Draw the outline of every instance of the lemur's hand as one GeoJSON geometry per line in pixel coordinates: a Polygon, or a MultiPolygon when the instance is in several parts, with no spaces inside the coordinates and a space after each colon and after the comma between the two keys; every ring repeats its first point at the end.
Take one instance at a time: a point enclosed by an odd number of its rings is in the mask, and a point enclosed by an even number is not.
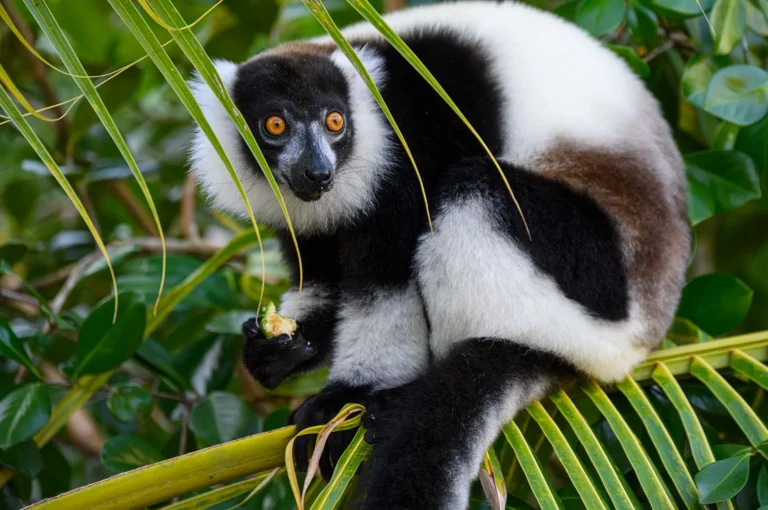
{"type": "Polygon", "coordinates": [[[246,367],[255,379],[268,389],[274,389],[288,377],[293,374],[298,366],[314,357],[317,353],[317,346],[307,343],[298,329],[292,336],[285,334],[272,338],[266,338],[261,331],[257,318],[251,318],[243,324],[242,329],[245,339],[243,350],[243,360],[246,367]]]}

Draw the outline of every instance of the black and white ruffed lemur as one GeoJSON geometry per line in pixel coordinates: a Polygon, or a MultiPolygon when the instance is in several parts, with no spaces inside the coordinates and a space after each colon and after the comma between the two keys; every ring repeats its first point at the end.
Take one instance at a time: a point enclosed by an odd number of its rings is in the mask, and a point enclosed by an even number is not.
{"type": "MultiPolygon", "coordinates": [[[[292,375],[329,363],[329,384],[291,417],[300,429],[329,421],[346,402],[361,402],[368,407],[366,439],[375,445],[364,468],[363,509],[465,509],[483,454],[500,430],[522,407],[582,373],[606,382],[620,380],[649,353],[671,324],[690,251],[682,160],[656,101],[623,60],[571,23],[522,4],[478,1],[424,6],[390,14],[384,17],[438,79],[497,157],[530,226],[531,240],[498,171],[475,138],[437,94],[367,22],[343,30],[377,84],[412,151],[424,183],[435,230],[431,234],[419,183],[406,154],[361,78],[328,37],[280,45],[239,64],[218,60],[216,69],[264,153],[281,188],[299,240],[305,280],[298,311],[296,289],[283,295],[279,312],[299,320],[299,333],[266,341],[252,320],[244,324],[244,362],[256,379],[271,389],[292,375]]],[[[297,258],[280,208],[254,158],[210,89],[195,81],[194,93],[242,180],[257,219],[275,228],[285,257],[297,275],[297,258]]],[[[223,164],[205,136],[197,131],[191,151],[193,172],[217,208],[244,215],[245,207],[223,164]]],[[[349,433],[333,434],[321,467],[327,477],[349,438],[349,433]]]]}

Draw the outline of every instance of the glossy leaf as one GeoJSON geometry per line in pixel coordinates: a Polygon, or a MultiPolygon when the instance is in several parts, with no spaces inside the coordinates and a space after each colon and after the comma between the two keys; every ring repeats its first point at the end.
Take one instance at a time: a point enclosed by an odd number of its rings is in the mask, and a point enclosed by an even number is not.
{"type": "Polygon", "coordinates": [[[760,469],[757,481],[757,495],[760,505],[768,505],[768,468],[764,464],[760,469]]]}
{"type": "Polygon", "coordinates": [[[108,406],[112,414],[119,420],[125,422],[129,422],[146,418],[152,410],[153,401],[152,396],[149,391],[139,386],[124,384],[113,387],[108,400],[108,406]]]}
{"type": "Polygon", "coordinates": [[[715,42],[714,53],[720,55],[728,55],[744,36],[746,24],[746,13],[744,4],[747,0],[742,1],[726,0],[716,0],[710,15],[715,34],[715,42]]]}
{"type": "Polygon", "coordinates": [[[0,449],[5,449],[29,439],[47,423],[51,410],[51,404],[48,391],[42,384],[36,383],[23,386],[5,396],[0,402],[0,449]]]}
{"type": "Polygon", "coordinates": [[[662,11],[666,11],[673,14],[683,16],[697,16],[701,15],[702,11],[708,11],[712,6],[715,0],[701,0],[698,2],[695,0],[652,0],[652,5],[658,8],[662,11]]]}
{"type": "Polygon", "coordinates": [[[597,36],[608,34],[617,28],[622,23],[625,13],[625,3],[621,0],[583,0],[577,9],[576,16],[577,23],[591,34],[597,36]]]}
{"type": "Polygon", "coordinates": [[[116,322],[113,325],[112,314],[114,307],[114,300],[110,300],[104,303],[91,313],[84,322],[80,332],[76,353],[74,378],[87,374],[98,374],[115,368],[131,357],[138,348],[143,340],[146,321],[146,308],[138,295],[127,293],[122,296],[121,305],[116,322]]]}
{"type": "Polygon", "coordinates": [[[134,436],[126,435],[121,435],[110,438],[104,446],[101,453],[101,459],[104,466],[114,472],[119,473],[132,470],[136,468],[162,461],[164,456],[151,445],[145,441],[134,436]]]}
{"type": "Polygon", "coordinates": [[[738,279],[726,274],[711,274],[696,278],[688,283],[684,288],[677,315],[688,319],[712,335],[719,335],[731,329],[740,323],[749,311],[752,301],[753,291],[738,279]]]}
{"type": "Polygon", "coordinates": [[[0,355],[16,362],[24,366],[40,380],[42,377],[30,358],[21,341],[16,336],[10,326],[9,321],[0,317],[0,355]]]}
{"type": "Polygon", "coordinates": [[[750,455],[744,455],[739,457],[733,457],[715,462],[709,465],[696,474],[695,479],[700,495],[700,502],[704,504],[715,503],[729,499],[736,495],[745,485],[749,475],[750,455]]]}
{"type": "Polygon", "coordinates": [[[245,427],[247,416],[245,405],[239,398],[232,394],[220,392],[214,392],[192,408],[189,419],[189,425],[192,431],[208,445],[217,444],[235,439],[241,435],[245,427]]]}
{"type": "Polygon", "coordinates": [[[690,154],[685,157],[687,179],[690,187],[689,195],[692,199],[689,209],[689,213],[695,224],[716,212],[726,212],[737,208],[761,196],[760,184],[758,171],[750,158],[745,154],[734,151],[709,151],[690,154]]]}
{"type": "Polygon", "coordinates": [[[611,50],[622,58],[639,77],[644,78],[648,77],[650,74],[650,68],[648,64],[639,57],[632,48],[628,46],[608,45],[611,50]]]}
{"type": "Polygon", "coordinates": [[[682,92],[690,103],[700,108],[704,108],[706,95],[707,87],[712,77],[717,71],[721,67],[713,57],[705,53],[696,53],[687,63],[681,81],[682,92]]]}
{"type": "Polygon", "coordinates": [[[652,45],[658,38],[658,18],[654,12],[638,3],[630,3],[627,12],[626,19],[627,25],[630,29],[632,34],[632,40],[641,44],[648,46],[652,45]]]}
{"type": "Polygon", "coordinates": [[[677,316],[674,320],[672,327],[667,334],[668,338],[678,345],[683,345],[704,342],[712,340],[711,336],[702,330],[689,320],[677,316]]]}
{"type": "Polygon", "coordinates": [[[746,126],[761,120],[768,112],[768,71],[749,65],[733,65],[720,70],[714,74],[708,85],[704,105],[706,111],[718,117],[740,126],[746,126]]]}
{"type": "Polygon", "coordinates": [[[43,467],[43,459],[40,451],[34,440],[29,439],[4,450],[0,451],[0,463],[22,472],[30,477],[36,477],[41,471],[43,467]]]}

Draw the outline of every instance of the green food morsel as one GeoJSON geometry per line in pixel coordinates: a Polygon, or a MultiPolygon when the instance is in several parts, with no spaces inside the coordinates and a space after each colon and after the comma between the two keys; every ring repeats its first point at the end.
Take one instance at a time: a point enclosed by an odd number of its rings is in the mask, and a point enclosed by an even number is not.
{"type": "Polygon", "coordinates": [[[262,332],[266,338],[273,338],[285,334],[292,336],[297,328],[297,324],[294,319],[280,315],[276,312],[276,308],[273,302],[269,302],[266,306],[262,308],[261,313],[260,327],[262,332]]]}

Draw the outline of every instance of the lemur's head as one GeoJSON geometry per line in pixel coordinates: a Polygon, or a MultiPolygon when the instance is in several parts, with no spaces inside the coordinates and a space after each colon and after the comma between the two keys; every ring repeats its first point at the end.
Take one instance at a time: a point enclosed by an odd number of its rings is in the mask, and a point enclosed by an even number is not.
{"type": "MultiPolygon", "coordinates": [[[[284,196],[294,227],[303,232],[321,231],[353,219],[371,204],[373,191],[386,166],[387,127],[365,85],[347,61],[333,46],[313,43],[292,43],[266,52],[240,65],[218,60],[216,67],[223,82],[263,153],[284,196]]],[[[284,225],[282,212],[255,158],[212,91],[200,80],[193,83],[193,92],[243,184],[257,219],[276,226],[284,225]]],[[[202,130],[197,128],[191,151],[192,169],[217,207],[242,215],[246,209],[225,165],[202,130]]],[[[382,84],[384,75],[380,57],[371,49],[362,49],[359,53],[378,84],[382,84]]]]}

